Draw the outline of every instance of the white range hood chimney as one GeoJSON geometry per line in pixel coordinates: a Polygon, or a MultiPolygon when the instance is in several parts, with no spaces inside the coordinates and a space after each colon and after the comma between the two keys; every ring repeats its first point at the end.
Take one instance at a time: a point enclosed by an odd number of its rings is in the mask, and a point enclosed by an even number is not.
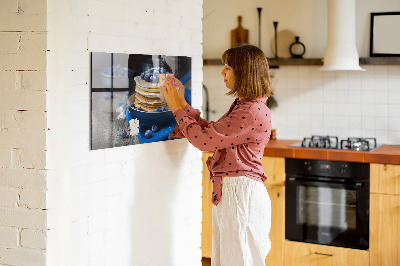
{"type": "Polygon", "coordinates": [[[356,46],[356,21],[355,17],[356,13],[355,6],[356,8],[355,0],[328,0],[328,41],[323,64],[320,70],[327,71],[354,70],[361,71],[366,71],[359,66],[359,58],[356,46]]]}

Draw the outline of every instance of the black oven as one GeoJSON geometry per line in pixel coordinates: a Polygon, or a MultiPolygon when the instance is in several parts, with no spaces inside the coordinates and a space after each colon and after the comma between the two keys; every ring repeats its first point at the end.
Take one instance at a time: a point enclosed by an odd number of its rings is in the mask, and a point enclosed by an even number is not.
{"type": "Polygon", "coordinates": [[[369,164],[365,163],[298,159],[291,159],[287,158],[285,162],[286,175],[285,230],[285,236],[288,240],[343,247],[367,250],[369,245],[369,164]]]}

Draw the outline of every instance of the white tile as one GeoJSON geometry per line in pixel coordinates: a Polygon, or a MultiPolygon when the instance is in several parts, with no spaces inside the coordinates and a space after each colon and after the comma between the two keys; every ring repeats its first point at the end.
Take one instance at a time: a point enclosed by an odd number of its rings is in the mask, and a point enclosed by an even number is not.
{"type": "Polygon", "coordinates": [[[321,88],[316,88],[312,90],[311,97],[311,101],[312,103],[317,102],[321,102],[323,99],[323,89],[321,88]]]}
{"type": "Polygon", "coordinates": [[[301,109],[301,105],[296,101],[292,100],[288,101],[287,102],[287,110],[286,108],[287,114],[297,114],[299,109],[300,107],[301,109]]]}
{"type": "Polygon", "coordinates": [[[361,137],[367,138],[371,138],[375,137],[375,133],[373,129],[364,129],[363,127],[361,134],[360,138],[361,137]]]}
{"type": "Polygon", "coordinates": [[[362,121],[360,116],[349,116],[348,118],[349,128],[352,129],[361,129],[362,127],[362,121]]]}
{"type": "Polygon", "coordinates": [[[345,129],[347,130],[349,125],[348,123],[349,121],[348,116],[340,115],[338,115],[336,119],[336,127],[341,129],[345,129]]]}
{"type": "Polygon", "coordinates": [[[397,91],[400,90],[400,74],[396,76],[394,75],[388,77],[388,89],[393,91],[397,91]]]}
{"type": "Polygon", "coordinates": [[[323,107],[323,112],[324,116],[331,115],[335,115],[336,113],[336,105],[333,103],[325,103],[323,107]]]}
{"type": "Polygon", "coordinates": [[[300,77],[304,78],[309,79],[311,75],[311,68],[307,66],[303,66],[305,67],[299,67],[298,70],[297,74],[299,78],[300,77]]]}
{"type": "Polygon", "coordinates": [[[312,112],[312,108],[311,104],[310,104],[306,102],[302,103],[299,104],[298,112],[299,114],[309,116],[312,112]]]}
{"type": "Polygon", "coordinates": [[[350,102],[349,96],[350,92],[347,90],[337,90],[336,93],[336,101],[337,105],[339,103],[346,103],[346,104],[350,102]]]}
{"type": "Polygon", "coordinates": [[[285,73],[286,75],[284,76],[289,77],[297,77],[298,75],[298,67],[296,66],[289,66],[285,67],[286,69],[286,73],[285,73]]]}
{"type": "Polygon", "coordinates": [[[314,67],[310,67],[310,76],[313,77],[323,77],[323,71],[320,70],[320,66],[312,66],[314,67]]]}
{"type": "Polygon", "coordinates": [[[374,133],[377,140],[377,143],[380,144],[387,144],[389,137],[388,139],[389,133],[388,135],[388,130],[385,130],[375,129],[375,132],[374,133]]]}
{"type": "Polygon", "coordinates": [[[360,90],[361,88],[361,83],[362,85],[361,78],[361,72],[357,71],[350,71],[348,74],[348,86],[349,90],[360,90]]]}
{"type": "Polygon", "coordinates": [[[287,77],[286,80],[286,85],[288,89],[294,89],[299,88],[298,83],[298,78],[296,77],[287,77]]]}
{"type": "Polygon", "coordinates": [[[361,73],[361,75],[362,77],[367,76],[373,76],[374,74],[375,69],[375,65],[365,65],[362,67],[366,70],[364,71],[354,71],[357,72],[361,73]]]}
{"type": "MultiPolygon", "coordinates": [[[[325,130],[333,128],[335,128],[336,122],[336,116],[334,115],[324,115],[323,120],[323,127],[325,130]]],[[[331,134],[330,132],[329,134],[331,134]]]]}
{"type": "Polygon", "coordinates": [[[339,142],[338,144],[340,147],[340,139],[345,139],[349,137],[349,129],[347,128],[337,128],[336,132],[336,136],[339,138],[339,142]]]}
{"type": "Polygon", "coordinates": [[[390,144],[399,145],[400,143],[400,131],[389,131],[389,135],[388,144],[390,144]]]}
{"type": "Polygon", "coordinates": [[[388,106],[389,118],[392,117],[400,117],[400,104],[389,104],[388,106]]]}
{"type": "Polygon", "coordinates": [[[359,103],[350,103],[349,106],[349,115],[353,116],[357,116],[360,117],[362,113],[362,105],[359,103]]]}
{"type": "Polygon", "coordinates": [[[319,113],[315,113],[311,115],[311,125],[314,131],[314,129],[322,129],[323,127],[323,115],[322,115],[319,113]]]}
{"type": "Polygon", "coordinates": [[[337,128],[333,127],[324,127],[324,129],[322,135],[326,135],[335,136],[337,135],[337,128]]]}
{"type": "Polygon", "coordinates": [[[305,136],[310,136],[311,134],[311,128],[309,127],[298,127],[297,130],[297,135],[299,139],[305,136]]]}
{"type": "Polygon", "coordinates": [[[392,65],[388,66],[388,76],[395,76],[400,77],[400,65],[392,65]]]}
{"type": "Polygon", "coordinates": [[[375,104],[374,109],[376,118],[377,117],[388,117],[389,111],[388,111],[389,109],[387,104],[375,104]]]}
{"type": "Polygon", "coordinates": [[[374,67],[374,75],[375,79],[378,78],[387,78],[388,70],[388,66],[386,65],[377,65],[375,66],[374,67]]]}
{"type": "Polygon", "coordinates": [[[374,80],[373,76],[365,75],[366,76],[362,76],[361,82],[361,86],[362,90],[373,90],[374,88],[374,80]]]}
{"type": "Polygon", "coordinates": [[[287,88],[287,85],[286,78],[282,77],[277,77],[272,79],[272,87],[275,93],[280,90],[283,90],[287,88]]]}
{"type": "Polygon", "coordinates": [[[324,78],[330,78],[334,79],[335,77],[335,71],[321,71],[323,75],[324,78]]]}
{"type": "Polygon", "coordinates": [[[348,93],[348,98],[350,103],[361,103],[362,101],[362,90],[349,90],[348,93]]]}
{"type": "Polygon", "coordinates": [[[374,97],[375,104],[387,104],[388,102],[388,92],[386,91],[376,91],[375,90],[374,97]]]}
{"type": "Polygon", "coordinates": [[[312,127],[311,134],[309,135],[324,135],[325,133],[322,127],[312,127]]]}
{"type": "Polygon", "coordinates": [[[324,83],[323,78],[321,77],[311,77],[310,80],[310,87],[314,89],[322,88],[324,83]]]}
{"type": "Polygon", "coordinates": [[[311,104],[311,111],[313,115],[316,114],[320,114],[320,116],[322,116],[323,110],[323,108],[324,104],[322,102],[318,101],[312,101],[311,104]]]}
{"type": "Polygon", "coordinates": [[[387,117],[375,117],[375,125],[374,123],[375,130],[379,130],[388,131],[389,127],[389,118],[387,117]]]}
{"type": "Polygon", "coordinates": [[[324,87],[323,94],[323,101],[326,103],[330,102],[331,103],[335,102],[336,100],[336,92],[334,87],[326,84],[324,87]]]}
{"type": "Polygon", "coordinates": [[[310,83],[311,85],[310,79],[309,77],[305,77],[299,76],[297,81],[298,83],[298,88],[304,88],[309,89],[310,87],[310,83]]]}
{"type": "Polygon", "coordinates": [[[348,136],[351,137],[357,137],[362,136],[362,129],[360,128],[354,128],[350,127],[349,129],[349,133],[348,136]]]}
{"type": "Polygon", "coordinates": [[[294,114],[290,114],[287,118],[287,121],[288,125],[295,127],[297,127],[301,125],[301,121],[300,123],[298,114],[292,113],[294,114]]]}
{"type": "Polygon", "coordinates": [[[391,104],[400,104],[400,88],[398,91],[394,91],[390,90],[388,93],[388,103],[391,104]]]}
{"type": "Polygon", "coordinates": [[[375,122],[374,117],[368,116],[363,116],[362,119],[362,129],[373,130],[375,127],[375,122]]]}
{"type": "Polygon", "coordinates": [[[362,114],[362,116],[372,116],[370,117],[374,116],[374,105],[372,104],[362,104],[362,110],[361,108],[362,114]]]}
{"type": "Polygon", "coordinates": [[[362,102],[363,104],[368,103],[374,103],[374,91],[372,90],[365,90],[363,89],[361,94],[362,100],[362,102]]]}
{"type": "Polygon", "coordinates": [[[364,72],[362,71],[347,71],[348,77],[350,79],[361,79],[361,77],[364,72]]]}
{"type": "Polygon", "coordinates": [[[336,79],[336,85],[335,85],[338,90],[347,90],[349,86],[349,83],[348,72],[345,72],[341,71],[341,72],[337,74],[336,79]]]}
{"type": "Polygon", "coordinates": [[[387,91],[388,87],[388,79],[386,78],[375,78],[374,83],[374,90],[377,91],[387,91]]]}
{"type": "Polygon", "coordinates": [[[336,114],[339,116],[348,116],[349,112],[349,106],[348,104],[340,103],[336,103],[336,114]]]}
{"type": "Polygon", "coordinates": [[[389,130],[394,131],[400,131],[400,117],[389,117],[389,130]]]}
{"type": "Polygon", "coordinates": [[[285,77],[287,72],[287,68],[286,66],[282,66],[278,69],[270,69],[270,73],[277,76],[278,77],[285,77]]]}

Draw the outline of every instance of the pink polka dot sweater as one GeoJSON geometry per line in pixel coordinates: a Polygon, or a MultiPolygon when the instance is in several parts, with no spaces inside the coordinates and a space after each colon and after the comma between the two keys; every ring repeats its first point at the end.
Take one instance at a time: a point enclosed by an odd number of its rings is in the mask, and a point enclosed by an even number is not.
{"type": "Polygon", "coordinates": [[[195,109],[188,105],[183,109],[180,109],[174,112],[174,116],[178,123],[172,132],[170,136],[179,137],[186,137],[191,144],[202,151],[214,151],[214,155],[207,160],[207,165],[213,184],[213,193],[211,201],[214,205],[218,205],[221,199],[221,181],[224,176],[245,176],[263,182],[267,179],[261,163],[263,155],[264,149],[270,139],[271,121],[270,111],[266,105],[267,97],[263,98],[235,100],[228,111],[217,122],[209,122],[200,117],[200,111],[195,109]]]}

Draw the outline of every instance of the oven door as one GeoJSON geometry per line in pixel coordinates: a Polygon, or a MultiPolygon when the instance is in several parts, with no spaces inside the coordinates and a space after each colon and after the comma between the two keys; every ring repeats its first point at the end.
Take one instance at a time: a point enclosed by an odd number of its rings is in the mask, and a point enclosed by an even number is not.
{"type": "Polygon", "coordinates": [[[317,178],[313,180],[303,178],[286,176],[286,205],[285,212],[286,218],[285,229],[286,239],[296,241],[352,248],[367,250],[369,246],[369,187],[368,183],[354,183],[342,182],[322,181],[317,178]]]}

